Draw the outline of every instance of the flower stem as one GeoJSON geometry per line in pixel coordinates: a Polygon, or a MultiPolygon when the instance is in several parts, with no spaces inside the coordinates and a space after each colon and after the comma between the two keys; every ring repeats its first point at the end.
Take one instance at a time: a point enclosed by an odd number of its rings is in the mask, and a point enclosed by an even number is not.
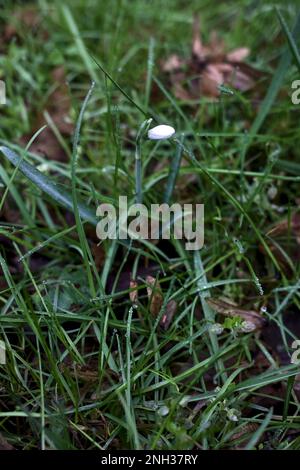
{"type": "Polygon", "coordinates": [[[135,159],[135,187],[136,203],[142,203],[143,196],[142,187],[142,158],[141,160],[142,152],[142,141],[144,136],[148,130],[152,120],[151,118],[144,121],[141,125],[138,132],[136,140],[135,159]]]}

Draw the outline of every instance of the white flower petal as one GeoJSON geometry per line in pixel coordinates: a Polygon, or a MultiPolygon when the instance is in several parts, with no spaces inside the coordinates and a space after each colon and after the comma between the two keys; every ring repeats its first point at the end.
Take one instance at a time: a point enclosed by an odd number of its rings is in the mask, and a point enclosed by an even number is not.
{"type": "Polygon", "coordinates": [[[175,129],[172,127],[168,125],[158,125],[148,131],[148,138],[152,140],[162,140],[170,138],[175,133],[175,129]]]}

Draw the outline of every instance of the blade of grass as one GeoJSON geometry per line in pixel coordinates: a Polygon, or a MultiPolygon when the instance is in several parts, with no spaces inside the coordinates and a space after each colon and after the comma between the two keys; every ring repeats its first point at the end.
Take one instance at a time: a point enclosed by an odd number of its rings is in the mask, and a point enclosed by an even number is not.
{"type": "Polygon", "coordinates": [[[245,450],[249,450],[253,449],[262,436],[269,424],[272,418],[273,414],[273,408],[271,408],[259,428],[256,430],[247,444],[245,448],[245,450]]]}
{"type": "MultiPolygon", "coordinates": [[[[25,161],[13,151],[7,147],[0,146],[0,150],[9,161],[23,173],[26,177],[57,202],[64,207],[74,211],[72,196],[60,185],[47,176],[44,175],[33,166],[25,161]]],[[[97,225],[97,219],[94,212],[88,206],[81,202],[78,202],[78,210],[83,220],[92,223],[93,225],[97,225]]]]}
{"type": "MultiPolygon", "coordinates": [[[[206,298],[211,296],[207,288],[207,280],[201,257],[200,252],[195,250],[194,255],[194,267],[197,279],[197,284],[199,291],[199,295],[205,319],[212,324],[215,320],[215,313],[211,307],[207,304],[206,298]]],[[[219,350],[218,340],[216,335],[210,329],[208,332],[210,340],[211,346],[211,354],[217,355],[219,350]]],[[[222,359],[216,362],[217,366],[217,369],[224,383],[226,381],[227,377],[222,359]]]]}
{"type": "Polygon", "coordinates": [[[294,38],[292,33],[289,29],[285,20],[280,11],[278,7],[276,5],[275,10],[282,28],[287,40],[291,53],[294,58],[294,59],[300,73],[300,55],[299,50],[296,43],[295,38],[294,38]]]}
{"type": "MultiPolygon", "coordinates": [[[[274,102],[282,84],[285,76],[289,68],[291,61],[291,55],[290,51],[285,49],[283,52],[277,68],[275,72],[267,93],[262,103],[259,111],[256,118],[253,123],[250,129],[249,134],[249,138],[247,142],[247,147],[248,149],[252,140],[259,131],[267,116],[274,102]]],[[[297,38],[300,32],[300,13],[299,13],[296,20],[295,26],[293,30],[292,37],[297,38]]]]}
{"type": "Polygon", "coordinates": [[[65,3],[60,5],[61,12],[71,33],[77,47],[79,54],[89,73],[89,74],[93,81],[98,82],[99,80],[97,75],[94,69],[93,64],[90,58],[90,56],[84,43],[81,37],[78,27],[76,23],[69,7],[65,3]]]}
{"type": "Polygon", "coordinates": [[[284,403],[283,418],[282,416],[283,421],[286,421],[287,419],[291,396],[293,391],[294,381],[295,383],[296,376],[292,376],[288,378],[287,382],[287,386],[285,398],[284,403]]]}
{"type": "MultiPolygon", "coordinates": [[[[176,180],[180,167],[182,155],[182,145],[177,145],[175,156],[171,161],[171,164],[169,172],[164,195],[163,202],[169,204],[170,201],[173,193],[176,181],[176,180]]],[[[180,143],[183,144],[183,141],[184,137],[182,136],[181,140],[180,138],[180,143]]]]}
{"type": "Polygon", "coordinates": [[[92,83],[82,105],[76,125],[73,142],[72,156],[71,163],[71,181],[72,197],[73,207],[78,235],[83,254],[84,263],[92,296],[95,297],[96,295],[96,291],[89,259],[92,258],[87,240],[84,232],[79,210],[77,197],[76,186],[76,170],[78,162],[78,147],[80,136],[81,127],[85,110],[87,106],[95,85],[95,82],[92,83]]]}
{"type": "MultiPolygon", "coordinates": [[[[126,99],[146,117],[149,118],[149,113],[148,113],[135,102],[128,94],[113,78],[108,72],[96,59],[96,58],[91,55],[92,58],[96,64],[99,68],[105,75],[115,86],[125,97],[126,99]]],[[[156,119],[152,116],[151,116],[154,120],[156,119]]]]}
{"type": "Polygon", "coordinates": [[[155,41],[153,37],[151,37],[149,41],[148,55],[147,68],[147,76],[145,90],[145,103],[144,101],[145,110],[149,111],[148,110],[150,96],[152,81],[153,74],[154,60],[154,53],[155,41]]]}

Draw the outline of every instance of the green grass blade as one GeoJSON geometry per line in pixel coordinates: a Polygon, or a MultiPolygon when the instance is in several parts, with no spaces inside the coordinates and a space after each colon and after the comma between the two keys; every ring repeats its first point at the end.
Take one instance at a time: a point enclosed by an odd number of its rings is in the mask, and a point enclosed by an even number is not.
{"type": "MultiPolygon", "coordinates": [[[[74,212],[74,208],[72,198],[68,192],[50,178],[44,175],[33,166],[27,162],[23,161],[21,157],[7,147],[1,146],[0,150],[9,161],[16,167],[18,166],[20,171],[31,181],[44,192],[62,206],[74,212]]],[[[78,210],[82,219],[95,225],[97,224],[97,219],[94,212],[88,206],[81,202],[78,202],[78,210]]]]}
{"type": "MultiPolygon", "coordinates": [[[[255,119],[249,132],[249,139],[247,143],[247,149],[249,146],[249,142],[253,139],[260,129],[266,118],[274,102],[282,84],[285,76],[289,68],[291,61],[291,54],[288,50],[284,50],[281,57],[280,61],[274,75],[267,93],[261,105],[260,111],[255,119]]],[[[300,32],[300,14],[299,12],[293,32],[293,37],[298,37],[300,32]]]]}
{"type": "Polygon", "coordinates": [[[291,53],[294,58],[299,71],[300,71],[300,53],[293,35],[289,29],[286,22],[277,6],[276,8],[276,12],[280,23],[287,40],[291,53]]]}
{"type": "MultiPolygon", "coordinates": [[[[182,145],[177,145],[177,147],[175,155],[172,159],[167,181],[166,186],[164,197],[164,203],[169,203],[171,199],[174,189],[176,181],[176,180],[180,167],[182,155],[182,145]]],[[[180,143],[183,144],[183,139],[184,138],[180,139],[180,143]]]]}
{"type": "Polygon", "coordinates": [[[91,78],[96,82],[99,80],[93,66],[93,62],[91,60],[90,56],[84,43],[80,35],[80,32],[69,7],[64,3],[61,7],[61,11],[65,21],[75,41],[75,44],[85,66],[88,71],[91,78]]]}
{"type": "Polygon", "coordinates": [[[247,445],[246,444],[245,450],[249,450],[253,449],[265,431],[271,420],[273,415],[273,409],[271,408],[259,428],[255,431],[247,445]]]}

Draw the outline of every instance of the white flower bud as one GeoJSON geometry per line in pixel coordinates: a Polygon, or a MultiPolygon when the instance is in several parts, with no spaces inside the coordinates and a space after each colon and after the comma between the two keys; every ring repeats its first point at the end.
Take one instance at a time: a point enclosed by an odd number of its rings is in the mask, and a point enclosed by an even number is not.
{"type": "Polygon", "coordinates": [[[170,138],[175,133],[175,129],[172,127],[168,125],[158,125],[148,131],[148,138],[151,140],[164,140],[170,138]]]}

